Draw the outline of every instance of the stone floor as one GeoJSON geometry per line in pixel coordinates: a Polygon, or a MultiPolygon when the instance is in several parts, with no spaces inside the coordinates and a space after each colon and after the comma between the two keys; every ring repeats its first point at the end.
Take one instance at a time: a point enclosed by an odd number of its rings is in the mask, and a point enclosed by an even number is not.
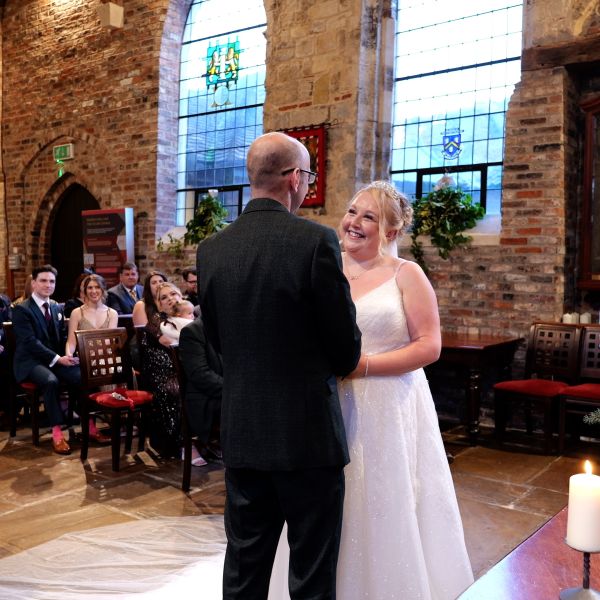
{"type": "MultiPolygon", "coordinates": [[[[121,471],[114,474],[110,468],[110,451],[109,447],[91,446],[88,463],[83,466],[79,459],[77,442],[73,442],[74,452],[71,456],[62,457],[52,453],[49,435],[43,435],[40,448],[32,447],[29,428],[19,429],[17,438],[9,439],[7,431],[0,431],[0,557],[10,555],[58,537],[63,533],[158,516],[194,515],[204,513],[222,513],[224,504],[224,482],[222,465],[214,462],[207,467],[193,469],[191,492],[185,495],[181,490],[181,463],[177,461],[160,462],[149,453],[123,457],[121,471]]],[[[566,457],[546,456],[530,451],[500,450],[496,448],[489,432],[483,432],[480,446],[472,447],[466,444],[462,429],[458,427],[444,432],[445,447],[456,457],[451,466],[465,528],[467,544],[476,577],[481,575],[566,505],[569,475],[582,470],[582,457],[575,455],[566,457]]]]}

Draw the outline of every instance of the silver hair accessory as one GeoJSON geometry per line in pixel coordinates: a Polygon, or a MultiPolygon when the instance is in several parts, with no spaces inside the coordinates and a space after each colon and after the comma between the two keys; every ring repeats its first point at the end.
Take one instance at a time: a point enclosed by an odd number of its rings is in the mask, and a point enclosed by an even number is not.
{"type": "Polygon", "coordinates": [[[402,223],[399,233],[404,233],[412,222],[413,214],[413,208],[406,196],[398,191],[390,182],[382,180],[378,180],[371,183],[366,189],[373,188],[381,190],[394,201],[397,203],[400,208],[402,223]]]}

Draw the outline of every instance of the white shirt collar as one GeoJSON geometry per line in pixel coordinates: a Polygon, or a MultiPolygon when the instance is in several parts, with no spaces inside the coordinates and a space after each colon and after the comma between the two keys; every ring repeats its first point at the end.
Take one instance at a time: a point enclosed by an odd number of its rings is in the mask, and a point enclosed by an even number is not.
{"type": "Polygon", "coordinates": [[[38,295],[34,292],[35,293],[32,293],[31,297],[35,302],[38,307],[42,310],[43,310],[43,305],[46,301],[50,306],[51,301],[50,298],[46,299],[43,298],[38,295]]]}

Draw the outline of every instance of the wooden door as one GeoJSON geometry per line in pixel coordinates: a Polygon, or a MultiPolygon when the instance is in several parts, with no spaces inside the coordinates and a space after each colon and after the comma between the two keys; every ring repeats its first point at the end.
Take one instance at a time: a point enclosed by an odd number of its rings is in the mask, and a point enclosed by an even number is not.
{"type": "Polygon", "coordinates": [[[72,297],[73,286],[77,277],[83,270],[83,236],[81,212],[85,210],[96,210],[100,208],[99,203],[90,192],[78,184],[73,184],[64,192],[58,200],[51,233],[51,263],[58,271],[56,290],[53,299],[62,302],[72,297]]]}

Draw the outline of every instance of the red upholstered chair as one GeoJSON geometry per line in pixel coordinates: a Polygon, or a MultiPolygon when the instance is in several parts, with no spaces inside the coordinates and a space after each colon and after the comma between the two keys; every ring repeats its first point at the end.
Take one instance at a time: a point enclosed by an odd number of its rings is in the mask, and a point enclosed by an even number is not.
{"type": "Polygon", "coordinates": [[[536,406],[542,408],[544,417],[543,424],[545,439],[545,450],[548,455],[551,451],[559,394],[576,379],[580,334],[580,328],[574,325],[562,324],[534,323],[530,329],[527,351],[525,379],[499,382],[494,385],[495,429],[496,437],[501,445],[504,440],[509,403],[520,402],[525,408],[527,433],[531,434],[533,430],[531,415],[531,407],[536,406]]]}
{"type": "Polygon", "coordinates": [[[582,417],[600,407],[600,326],[594,325],[583,327],[579,360],[578,380],[580,384],[567,387],[562,390],[559,399],[559,452],[563,454],[565,445],[567,414],[573,414],[582,417]]]}
{"type": "Polygon", "coordinates": [[[89,414],[102,413],[109,416],[111,430],[112,470],[119,471],[121,425],[124,416],[127,422],[126,453],[131,451],[133,424],[136,414],[140,412],[139,435],[139,452],[145,448],[145,434],[152,397],[150,392],[133,389],[131,360],[127,344],[128,334],[124,327],[112,329],[75,331],[82,378],[82,396],[80,405],[82,435],[81,460],[86,461],[89,443],[89,414]],[[115,388],[107,390],[110,385],[115,388]]]}

